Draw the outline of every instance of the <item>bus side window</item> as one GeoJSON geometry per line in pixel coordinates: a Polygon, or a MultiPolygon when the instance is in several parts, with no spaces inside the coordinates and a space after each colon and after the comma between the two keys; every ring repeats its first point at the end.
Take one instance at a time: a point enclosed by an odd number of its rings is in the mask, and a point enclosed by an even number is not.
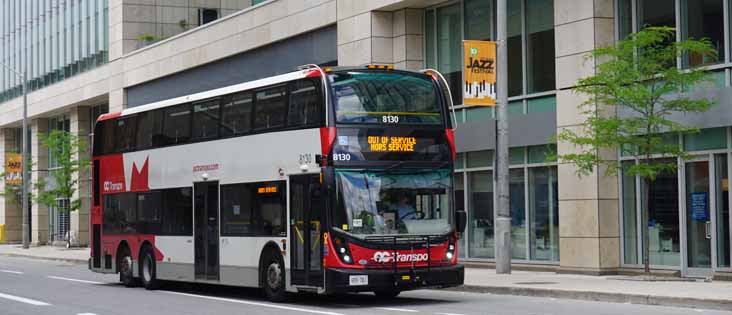
{"type": "Polygon", "coordinates": [[[249,184],[233,184],[231,185],[222,185],[220,191],[221,197],[221,225],[222,227],[221,234],[227,236],[252,236],[254,232],[254,227],[257,223],[252,216],[252,190],[249,184]]]}
{"type": "Polygon", "coordinates": [[[310,79],[305,79],[296,81],[290,83],[290,88],[288,118],[288,126],[291,127],[317,126],[321,126],[321,107],[324,107],[320,97],[320,86],[317,81],[310,79]]]}
{"type": "Polygon", "coordinates": [[[137,217],[139,229],[141,233],[150,234],[156,234],[160,233],[161,227],[161,210],[162,204],[160,191],[149,191],[151,192],[137,194],[137,217]]]}
{"type": "Polygon", "coordinates": [[[150,148],[161,144],[162,128],[162,110],[153,110],[155,111],[144,112],[139,114],[137,120],[136,147],[138,150],[150,148]]]}
{"type": "Polygon", "coordinates": [[[93,163],[92,175],[93,187],[93,206],[99,206],[101,201],[101,193],[100,170],[100,160],[94,160],[93,163]]]}
{"type": "Polygon", "coordinates": [[[219,134],[220,116],[220,99],[217,98],[193,104],[193,115],[192,138],[198,140],[217,138],[219,134]]]}
{"type": "Polygon", "coordinates": [[[100,155],[109,154],[114,152],[115,136],[115,127],[116,119],[110,119],[108,120],[99,122],[96,127],[95,138],[96,138],[95,142],[94,155],[100,155]]]}
{"type": "Polygon", "coordinates": [[[114,152],[126,152],[135,149],[136,136],[136,116],[129,117],[119,118],[115,120],[114,145],[114,152]]]}
{"type": "Polygon", "coordinates": [[[276,236],[285,234],[285,217],[286,201],[284,192],[285,186],[284,181],[277,181],[275,182],[265,182],[254,185],[255,191],[255,199],[253,212],[253,216],[257,225],[256,235],[261,236],[276,236]],[[265,191],[261,193],[261,187],[265,187],[265,191]]]}
{"type": "Polygon", "coordinates": [[[189,236],[193,234],[193,228],[192,187],[184,187],[180,188],[166,189],[162,191],[163,204],[162,207],[162,228],[161,235],[178,235],[189,236]]]}
{"type": "Polygon", "coordinates": [[[164,115],[162,145],[179,144],[187,143],[190,139],[191,133],[191,108],[190,104],[184,104],[165,109],[164,115]]]}
{"type": "Polygon", "coordinates": [[[221,136],[225,137],[247,133],[251,130],[252,120],[252,107],[253,103],[252,94],[248,92],[245,92],[234,95],[227,101],[223,102],[221,130],[221,136]]]}
{"type": "Polygon", "coordinates": [[[286,94],[285,86],[277,86],[256,92],[254,128],[256,130],[262,130],[285,127],[286,104],[287,100],[285,96],[286,94]]]}

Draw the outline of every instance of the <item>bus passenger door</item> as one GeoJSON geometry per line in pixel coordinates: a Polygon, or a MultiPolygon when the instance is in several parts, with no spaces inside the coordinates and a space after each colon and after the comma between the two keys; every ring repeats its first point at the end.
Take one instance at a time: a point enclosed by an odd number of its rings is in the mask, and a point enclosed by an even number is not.
{"type": "Polygon", "coordinates": [[[323,277],[322,270],[322,233],[321,228],[324,200],[322,196],[319,175],[307,175],[290,176],[290,221],[291,267],[291,278],[294,285],[322,286],[323,277]]]}
{"type": "Polygon", "coordinates": [[[194,209],[195,269],[195,279],[212,280],[219,280],[219,204],[218,182],[201,182],[194,184],[194,209]]]}

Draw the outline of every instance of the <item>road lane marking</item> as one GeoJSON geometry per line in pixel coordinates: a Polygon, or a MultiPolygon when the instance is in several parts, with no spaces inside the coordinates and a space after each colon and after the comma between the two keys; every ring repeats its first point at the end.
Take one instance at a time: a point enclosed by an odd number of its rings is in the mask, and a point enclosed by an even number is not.
{"type": "Polygon", "coordinates": [[[96,315],[98,314],[90,313],[79,313],[76,315],[96,315]]]}
{"type": "Polygon", "coordinates": [[[25,273],[20,271],[6,270],[0,270],[0,272],[14,274],[23,274],[25,273]]]}
{"type": "Polygon", "coordinates": [[[44,302],[27,298],[6,294],[0,293],[0,298],[2,298],[15,301],[33,305],[38,306],[50,306],[51,304],[44,302]]]}
{"type": "Polygon", "coordinates": [[[62,277],[54,276],[49,276],[46,278],[69,281],[76,282],[91,284],[104,284],[103,282],[91,281],[87,280],[75,279],[62,277]]]}
{"type": "Polygon", "coordinates": [[[264,303],[233,299],[193,294],[179,292],[167,291],[162,290],[158,292],[162,292],[175,295],[177,295],[192,297],[196,297],[206,299],[236,303],[257,306],[273,308],[286,310],[303,312],[308,313],[328,315],[344,315],[346,314],[325,311],[321,311],[310,309],[294,307],[264,303]]]}
{"type": "Polygon", "coordinates": [[[406,309],[402,308],[398,308],[380,307],[376,307],[376,309],[386,310],[391,311],[408,312],[414,313],[418,312],[418,310],[406,309]]]}
{"type": "Polygon", "coordinates": [[[437,313],[435,314],[442,315],[464,315],[466,314],[454,313],[437,313]]]}

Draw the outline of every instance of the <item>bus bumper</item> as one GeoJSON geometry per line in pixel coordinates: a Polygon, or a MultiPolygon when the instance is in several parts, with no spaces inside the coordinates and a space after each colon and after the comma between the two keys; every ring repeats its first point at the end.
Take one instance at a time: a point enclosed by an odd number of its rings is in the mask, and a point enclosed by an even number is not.
{"type": "Polygon", "coordinates": [[[423,268],[391,270],[367,269],[327,269],[326,273],[327,289],[327,293],[344,292],[384,291],[393,290],[402,291],[419,289],[424,288],[442,288],[458,286],[464,284],[464,265],[456,264],[458,265],[439,267],[423,268]],[[360,282],[357,284],[352,284],[351,277],[368,276],[367,285],[360,282]]]}

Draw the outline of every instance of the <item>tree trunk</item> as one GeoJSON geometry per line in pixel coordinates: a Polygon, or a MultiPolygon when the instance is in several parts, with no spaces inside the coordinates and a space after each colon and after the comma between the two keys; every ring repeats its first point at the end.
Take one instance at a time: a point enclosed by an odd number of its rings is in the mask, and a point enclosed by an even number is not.
{"type": "Polygon", "coordinates": [[[642,230],[641,228],[642,244],[643,249],[642,251],[643,257],[644,271],[646,275],[650,274],[650,253],[649,228],[648,224],[649,224],[650,187],[651,181],[647,178],[643,178],[642,196],[641,194],[642,202],[641,210],[642,214],[641,222],[642,230]]]}

